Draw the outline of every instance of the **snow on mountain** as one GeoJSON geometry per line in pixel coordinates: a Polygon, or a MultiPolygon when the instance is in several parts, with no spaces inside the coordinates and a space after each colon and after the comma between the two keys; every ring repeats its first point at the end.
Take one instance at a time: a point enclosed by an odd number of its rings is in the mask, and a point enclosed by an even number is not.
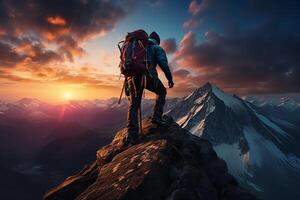
{"type": "Polygon", "coordinates": [[[215,144],[226,142],[231,143],[239,139],[242,132],[242,127],[240,127],[238,121],[239,116],[242,120],[247,110],[240,100],[234,97],[224,93],[215,86],[210,84],[206,84],[201,88],[197,89],[191,94],[185,98],[180,102],[180,101],[167,113],[172,115],[181,126],[191,131],[194,135],[202,136],[208,139],[215,144]],[[215,129],[213,133],[207,134],[207,130],[211,129],[215,129]],[[226,125],[231,123],[231,126],[226,125]],[[214,123],[219,122],[221,123],[214,123]]]}
{"type": "Polygon", "coordinates": [[[212,94],[213,94],[218,98],[223,101],[224,104],[228,107],[232,109],[237,115],[241,113],[242,112],[244,113],[246,111],[245,107],[242,103],[241,100],[235,97],[225,93],[215,86],[213,85],[211,85],[211,90],[212,94]]]}
{"type": "Polygon", "coordinates": [[[294,198],[296,189],[292,190],[297,181],[300,181],[300,149],[298,143],[300,140],[299,134],[295,134],[299,129],[294,132],[289,132],[289,127],[297,128],[288,122],[282,122],[282,120],[273,118],[269,116],[252,103],[242,99],[235,95],[227,94],[214,85],[207,83],[202,87],[197,89],[189,95],[177,102],[173,109],[166,112],[173,117],[183,128],[188,129],[191,133],[209,140],[213,144],[216,151],[220,157],[227,161],[229,169],[246,187],[252,190],[264,199],[281,199],[284,197],[294,198]],[[283,191],[282,185],[282,181],[291,186],[283,191]],[[274,193],[275,187],[278,187],[278,191],[274,193]],[[269,187],[271,183],[273,187],[269,187]]]}
{"type": "Polygon", "coordinates": [[[0,100],[0,114],[3,114],[5,110],[6,111],[8,108],[5,102],[4,102],[0,100]]]}
{"type": "Polygon", "coordinates": [[[300,97],[294,96],[265,96],[259,95],[261,96],[247,96],[243,98],[255,105],[260,107],[269,106],[282,107],[287,109],[290,111],[294,111],[300,109],[300,97]]]}
{"type": "Polygon", "coordinates": [[[36,108],[41,106],[45,104],[47,104],[35,98],[23,98],[18,101],[14,103],[16,105],[25,107],[34,108],[34,107],[36,108]]]}
{"type": "Polygon", "coordinates": [[[300,114],[299,116],[300,108],[300,96],[295,94],[288,94],[284,95],[270,95],[262,96],[264,95],[254,96],[247,96],[242,98],[244,99],[257,107],[258,107],[264,111],[272,120],[284,126],[288,126],[291,129],[295,129],[295,126],[298,130],[300,127],[300,114]]]}
{"type": "Polygon", "coordinates": [[[72,100],[66,103],[65,104],[65,105],[69,105],[74,108],[88,108],[86,109],[93,108],[101,108],[116,107],[120,107],[124,106],[124,102],[126,101],[121,101],[121,104],[118,104],[118,99],[116,98],[111,98],[109,99],[104,99],[86,100],[72,100]]]}

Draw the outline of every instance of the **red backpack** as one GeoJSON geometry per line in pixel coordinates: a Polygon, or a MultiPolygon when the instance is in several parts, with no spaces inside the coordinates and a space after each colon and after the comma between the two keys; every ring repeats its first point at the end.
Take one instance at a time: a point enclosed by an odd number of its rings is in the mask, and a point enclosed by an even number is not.
{"type": "Polygon", "coordinates": [[[119,65],[121,73],[125,76],[135,76],[144,74],[147,70],[147,53],[148,39],[148,35],[144,30],[140,29],[135,31],[134,31],[127,34],[125,40],[120,42],[119,42],[118,46],[121,54],[120,57],[121,60],[119,65]],[[120,46],[122,42],[123,44],[124,45],[120,46]]]}

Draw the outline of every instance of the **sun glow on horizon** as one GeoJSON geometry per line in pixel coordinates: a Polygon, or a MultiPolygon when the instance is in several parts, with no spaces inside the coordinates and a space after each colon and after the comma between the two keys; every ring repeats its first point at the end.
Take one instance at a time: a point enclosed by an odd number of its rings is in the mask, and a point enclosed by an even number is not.
{"type": "Polygon", "coordinates": [[[70,91],[65,91],[63,95],[64,100],[71,100],[73,97],[73,93],[70,91]]]}

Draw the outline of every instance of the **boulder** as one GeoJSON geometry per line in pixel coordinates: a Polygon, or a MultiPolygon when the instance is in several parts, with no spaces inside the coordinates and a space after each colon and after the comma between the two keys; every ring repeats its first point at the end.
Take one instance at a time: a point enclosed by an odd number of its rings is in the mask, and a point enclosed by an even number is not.
{"type": "Polygon", "coordinates": [[[152,124],[150,119],[143,119],[143,129],[137,144],[126,146],[123,144],[127,134],[126,128],[117,132],[112,142],[98,150],[96,154],[97,160],[90,165],[87,165],[82,171],[75,175],[68,178],[56,187],[48,191],[44,196],[44,200],[127,200],[193,200],[216,200],[220,199],[229,200],[253,200],[257,198],[239,186],[238,182],[229,174],[225,161],[219,158],[208,141],[200,138],[189,133],[187,130],[183,129],[169,117],[165,117],[167,124],[162,126],[152,124]]]}

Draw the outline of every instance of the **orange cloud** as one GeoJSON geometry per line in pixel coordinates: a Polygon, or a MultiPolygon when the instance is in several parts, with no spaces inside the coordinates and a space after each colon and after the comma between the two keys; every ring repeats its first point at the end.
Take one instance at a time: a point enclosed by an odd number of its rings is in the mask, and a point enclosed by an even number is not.
{"type": "Polygon", "coordinates": [[[65,19],[59,16],[52,16],[47,18],[48,23],[53,24],[51,25],[61,26],[65,26],[66,24],[66,23],[65,19]]]}
{"type": "Polygon", "coordinates": [[[4,96],[8,99],[18,99],[27,96],[32,96],[43,100],[55,102],[63,100],[63,95],[65,91],[71,91],[75,99],[84,99],[105,98],[113,96],[117,97],[119,95],[123,80],[119,80],[119,75],[106,74],[100,73],[99,69],[88,66],[79,67],[71,66],[69,67],[58,65],[40,67],[38,66],[34,67],[10,68],[0,69],[0,85],[6,85],[6,87],[0,87],[0,96],[4,96]]]}
{"type": "Polygon", "coordinates": [[[55,40],[61,36],[65,35],[69,33],[70,33],[70,28],[66,27],[62,27],[62,28],[54,30],[49,31],[45,31],[41,32],[42,36],[46,39],[51,42],[55,42],[55,40]]]}
{"type": "Polygon", "coordinates": [[[6,35],[6,31],[4,29],[0,28],[0,36],[2,36],[6,35]]]}
{"type": "Polygon", "coordinates": [[[166,52],[166,53],[170,53],[170,54],[175,52],[177,50],[177,46],[176,41],[174,38],[170,38],[165,40],[163,40],[161,45],[162,47],[166,52]]]}
{"type": "Polygon", "coordinates": [[[21,44],[15,48],[15,52],[20,54],[24,54],[28,56],[32,57],[36,56],[36,54],[33,49],[31,44],[27,43],[23,44],[21,44]]]}

